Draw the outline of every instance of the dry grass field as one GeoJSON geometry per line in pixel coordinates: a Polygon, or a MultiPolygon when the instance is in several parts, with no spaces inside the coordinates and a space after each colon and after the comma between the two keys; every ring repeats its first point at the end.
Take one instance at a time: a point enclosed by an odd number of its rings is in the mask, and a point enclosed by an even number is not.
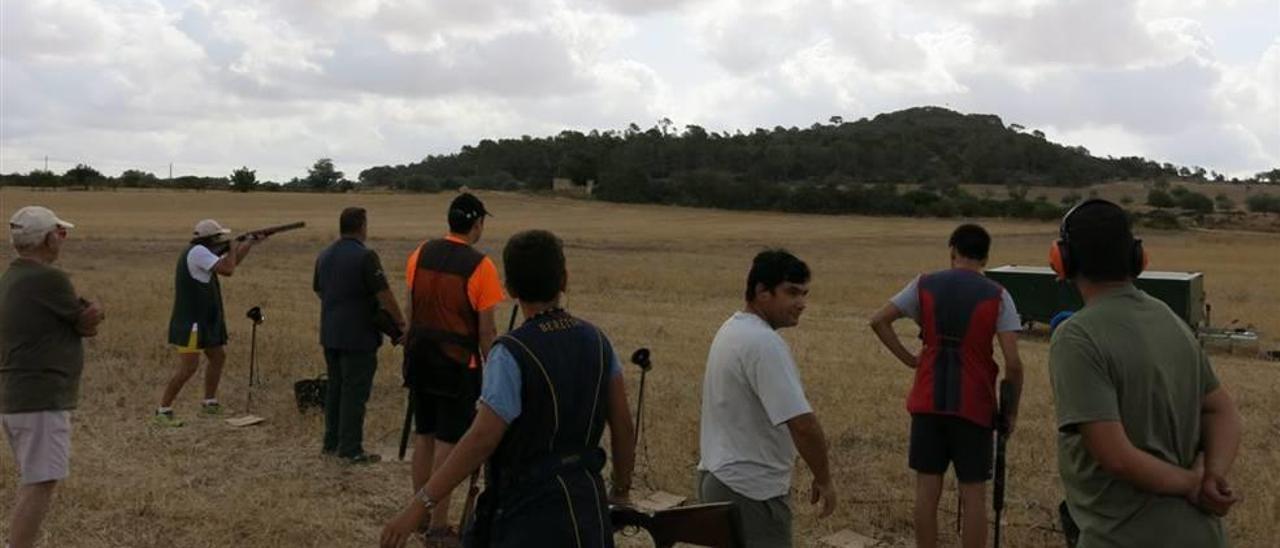
{"type": "MultiPolygon", "coordinates": [[[[83,294],[103,301],[107,316],[101,335],[89,343],[80,407],[74,415],[73,475],[59,491],[42,547],[242,547],[373,546],[382,524],[409,496],[409,466],[393,459],[404,406],[397,349],[383,348],[366,428],[366,446],[393,460],[370,467],[346,467],[320,456],[321,417],[295,409],[291,383],[324,370],[318,339],[318,302],[309,287],[314,256],[336,235],[338,211],[355,204],[370,209],[372,241],[402,297],[403,260],[421,239],[442,235],[448,195],[316,195],[147,192],[37,192],[0,188],[0,211],[6,216],[25,204],[47,205],[77,225],[60,263],[83,294]],[[221,397],[234,417],[244,410],[249,348],[248,306],[261,305],[267,317],[258,341],[260,379],[252,409],[268,422],[241,430],[197,416],[199,382],[189,384],[176,405],[188,427],[158,431],[148,420],[175,359],[165,342],[175,262],[195,220],[211,216],[238,230],[303,219],[310,227],[266,241],[224,285],[232,339],[221,397]]],[[[798,504],[796,525],[804,546],[837,529],[850,528],[882,540],[885,546],[905,546],[911,537],[913,477],[906,467],[907,418],[903,402],[912,375],[881,349],[864,320],[916,273],[946,266],[946,237],[956,221],[721,212],[488,193],[481,195],[496,214],[480,247],[495,255],[515,230],[549,228],[565,238],[571,275],[567,307],[605,329],[621,353],[650,346],[655,366],[647,384],[646,434],[636,485],[689,495],[696,461],[699,396],[705,353],[718,326],[740,304],[742,285],[752,254],[767,246],[785,246],[809,262],[814,272],[811,300],[799,327],[784,331],[798,361],[809,396],[828,434],[841,504],[835,516],[819,522],[809,507],[798,504]]],[[[1275,348],[1280,322],[1280,235],[1199,231],[1144,234],[1155,270],[1203,270],[1216,318],[1253,322],[1275,348]]],[[[1218,354],[1214,360],[1218,374],[1236,398],[1247,421],[1244,442],[1232,479],[1247,499],[1227,519],[1235,547],[1268,548],[1280,545],[1280,364],[1218,354]]],[[[1020,427],[1010,445],[1006,547],[1060,546],[1053,510],[1060,498],[1044,337],[1032,336],[1021,347],[1029,372],[1020,427]]],[[[991,220],[984,223],[995,237],[992,263],[1043,264],[1054,224],[991,220]]],[[[0,513],[8,514],[17,476],[7,447],[0,455],[0,513]]],[[[942,531],[953,531],[955,492],[944,493],[942,531]]],[[[629,366],[626,373],[633,403],[640,374],[629,366]]],[[[794,485],[808,486],[808,473],[801,464],[794,485]]],[[[6,265],[13,254],[6,244],[0,256],[6,265]]]]}

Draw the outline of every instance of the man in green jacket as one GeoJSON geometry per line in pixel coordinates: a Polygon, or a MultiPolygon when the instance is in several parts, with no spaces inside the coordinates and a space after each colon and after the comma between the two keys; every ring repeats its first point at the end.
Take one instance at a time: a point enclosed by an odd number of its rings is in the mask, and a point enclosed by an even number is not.
{"type": "Polygon", "coordinates": [[[56,484],[69,475],[71,411],[76,407],[84,361],[82,338],[94,336],[103,317],[101,307],[77,296],[67,275],[51,265],[58,259],[68,229],[74,227],[44,207],[33,206],[20,209],[10,220],[10,238],[18,256],[0,278],[0,420],[20,476],[6,540],[12,548],[28,548],[34,545],[42,522],[50,506],[56,484]]]}
{"type": "Polygon", "coordinates": [[[169,326],[168,342],[178,348],[179,365],[164,390],[160,404],[153,418],[155,425],[178,428],[184,423],[175,417],[172,405],[182,388],[198,369],[200,352],[204,353],[208,360],[205,376],[204,395],[201,412],[205,416],[221,415],[222,409],[217,399],[217,391],[226,357],[224,347],[228,339],[219,276],[231,276],[260,239],[255,237],[232,241],[226,236],[231,232],[212,219],[205,219],[195,225],[191,242],[179,257],[175,274],[175,298],[169,326]]]}

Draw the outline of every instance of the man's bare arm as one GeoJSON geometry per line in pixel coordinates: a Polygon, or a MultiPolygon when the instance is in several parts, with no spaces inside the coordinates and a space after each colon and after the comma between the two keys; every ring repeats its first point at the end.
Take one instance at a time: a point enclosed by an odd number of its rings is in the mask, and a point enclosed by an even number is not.
{"type": "Polygon", "coordinates": [[[214,266],[212,270],[219,275],[228,277],[233,276],[235,270],[243,261],[248,255],[250,250],[259,240],[256,238],[248,238],[242,241],[233,241],[231,248],[227,254],[220,258],[214,266]]]}
{"type": "Polygon", "coordinates": [[[1207,394],[1202,405],[1202,441],[1205,454],[1204,461],[1206,474],[1210,473],[1225,477],[1229,472],[1237,456],[1242,434],[1242,419],[1234,402],[1225,389],[1220,387],[1207,394]]]}
{"type": "Polygon", "coordinates": [[[1086,422],[1078,426],[1087,451],[1107,473],[1132,484],[1143,491],[1160,495],[1187,496],[1198,490],[1202,475],[1199,471],[1185,469],[1162,460],[1135,447],[1128,438],[1121,423],[1117,421],[1086,422]]]}
{"type": "Polygon", "coordinates": [[[786,423],[797,450],[810,469],[814,477],[812,488],[811,503],[821,502],[823,506],[818,517],[827,517],[835,510],[838,498],[836,494],[830,473],[827,442],[822,428],[815,414],[811,412],[790,419],[786,423]]]}
{"type": "Polygon", "coordinates": [[[613,480],[613,486],[609,496],[616,499],[627,499],[630,491],[635,460],[635,435],[624,382],[621,375],[611,377],[608,390],[609,402],[608,416],[607,420],[610,433],[613,480]]]}
{"type": "Polygon", "coordinates": [[[893,322],[903,317],[904,313],[891,303],[887,303],[869,319],[869,325],[886,348],[906,366],[914,369],[917,365],[918,358],[904,346],[892,326],[893,322]]]}
{"type": "Polygon", "coordinates": [[[478,331],[477,335],[482,358],[486,357],[496,338],[495,313],[495,307],[491,307],[487,309],[479,312],[478,323],[478,331]]]}
{"type": "Polygon", "coordinates": [[[1224,517],[1239,500],[1226,478],[1238,453],[1242,432],[1242,421],[1236,406],[1225,389],[1219,387],[1208,394],[1202,404],[1202,444],[1204,452],[1204,476],[1196,502],[1205,510],[1224,517]]]}
{"type": "MultiPolygon", "coordinates": [[[[442,466],[434,472],[422,491],[430,500],[439,501],[485,462],[497,448],[508,426],[486,403],[480,402],[477,406],[477,413],[471,425],[442,466]]],[[[398,548],[404,545],[409,536],[430,517],[426,506],[415,496],[395,519],[383,528],[380,545],[385,548],[398,548]]]]}

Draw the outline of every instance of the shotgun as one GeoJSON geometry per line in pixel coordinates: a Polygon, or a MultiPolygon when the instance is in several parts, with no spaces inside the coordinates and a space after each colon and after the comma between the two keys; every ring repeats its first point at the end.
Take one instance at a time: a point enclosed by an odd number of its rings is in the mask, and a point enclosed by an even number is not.
{"type": "Polygon", "coordinates": [[[1006,379],[1000,382],[1000,400],[998,404],[998,415],[996,419],[997,434],[996,441],[992,507],[994,515],[994,544],[996,548],[1000,547],[1001,520],[1004,506],[1006,483],[1006,450],[1009,433],[1009,417],[1017,408],[1017,394],[1012,383],[1006,379]]]}
{"type": "Polygon", "coordinates": [[[278,233],[299,229],[306,226],[306,222],[295,222],[286,224],[277,225],[249,231],[239,235],[234,239],[237,241],[243,241],[251,238],[258,239],[268,237],[278,233]]]}

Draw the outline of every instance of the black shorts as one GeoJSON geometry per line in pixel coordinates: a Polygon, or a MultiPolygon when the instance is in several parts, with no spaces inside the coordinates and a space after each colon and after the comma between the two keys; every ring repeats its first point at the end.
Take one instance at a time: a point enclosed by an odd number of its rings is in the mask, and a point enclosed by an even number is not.
{"type": "Polygon", "coordinates": [[[467,383],[469,390],[458,397],[447,397],[429,393],[416,384],[413,389],[415,432],[419,435],[434,435],[435,439],[448,443],[456,444],[469,427],[475,414],[476,401],[479,394],[479,371],[473,375],[469,372],[467,383]]]}
{"type": "Polygon", "coordinates": [[[912,414],[909,456],[909,468],[923,474],[944,475],[950,463],[954,463],[956,476],[961,483],[975,483],[988,481],[992,478],[993,430],[956,416],[925,414],[912,414]]]}

